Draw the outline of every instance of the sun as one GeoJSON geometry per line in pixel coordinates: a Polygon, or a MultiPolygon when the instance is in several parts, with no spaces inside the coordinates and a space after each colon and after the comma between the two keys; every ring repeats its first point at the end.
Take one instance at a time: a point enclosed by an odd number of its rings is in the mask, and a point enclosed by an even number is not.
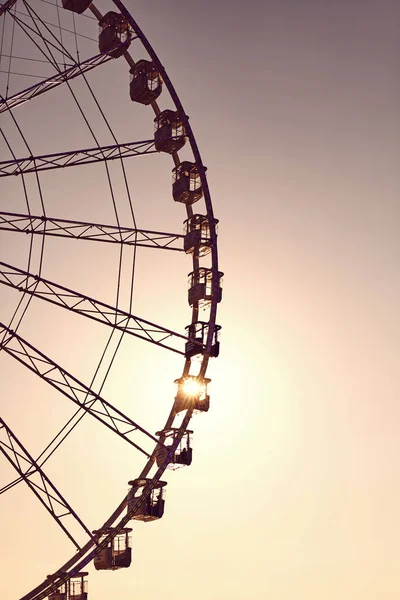
{"type": "Polygon", "coordinates": [[[188,377],[183,380],[182,386],[182,391],[184,395],[188,397],[193,398],[200,396],[202,389],[203,385],[199,382],[197,377],[188,377]]]}

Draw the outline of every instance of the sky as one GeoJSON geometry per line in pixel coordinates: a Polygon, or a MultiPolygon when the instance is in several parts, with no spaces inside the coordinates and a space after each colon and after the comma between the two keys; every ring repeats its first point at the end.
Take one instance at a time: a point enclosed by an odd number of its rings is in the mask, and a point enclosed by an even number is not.
{"type": "MultiPolygon", "coordinates": [[[[397,392],[399,321],[399,108],[399,6],[393,1],[337,1],[193,2],[138,1],[125,3],[155,48],[187,112],[205,164],[219,230],[220,269],[224,272],[224,290],[217,321],[222,327],[220,358],[211,361],[211,411],[193,418],[194,456],[191,467],[168,473],[166,512],[160,522],[134,525],[132,567],[111,573],[89,572],[89,600],[134,599],[281,600],[399,600],[398,556],[400,483],[399,450],[400,411],[397,392]]],[[[49,464],[50,474],[93,529],[111,512],[142,465],[141,458],[87,419],[49,464]]],[[[5,599],[18,599],[71,554],[71,547],[28,491],[19,486],[1,497],[2,531],[0,591],[5,599]]],[[[179,357],[124,338],[118,361],[103,394],[156,432],[167,415],[182,366],[179,357]]],[[[33,453],[39,452],[72,411],[70,406],[8,357],[0,356],[2,391],[1,412],[33,453]]],[[[89,384],[108,333],[36,301],[29,309],[20,332],[89,384]]],[[[189,258],[148,250],[138,256],[135,288],[137,315],[183,329],[191,317],[186,300],[186,275],[190,268],[189,258]]],[[[117,251],[49,240],[46,244],[45,276],[113,302],[117,251]]],[[[109,222],[113,218],[103,171],[94,166],[43,175],[47,211],[61,217],[109,222]]],[[[17,114],[35,152],[82,147],[89,138],[64,91],[59,87],[17,114]]],[[[168,156],[133,158],[131,177],[137,216],[141,226],[175,231],[182,227],[183,211],[171,200],[168,156]]],[[[92,85],[123,141],[145,139],[152,136],[152,115],[129,102],[127,67],[117,60],[94,72],[92,85]]],[[[25,264],[28,240],[12,240],[3,231],[0,237],[1,260],[25,264]]],[[[7,180],[0,210],[24,211],[20,187],[7,180]]],[[[17,300],[14,293],[1,289],[0,310],[8,319],[17,300]]],[[[88,99],[84,99],[100,137],[109,139],[88,99]]],[[[123,220],[130,220],[123,187],[116,182],[123,220]]],[[[4,462],[0,468],[1,486],[14,477],[4,462]]],[[[39,198],[31,179],[33,205],[40,211],[39,198]]],[[[15,135],[16,152],[27,152],[15,135]]],[[[10,158],[2,142],[0,160],[10,158]]],[[[10,121],[3,120],[5,130],[12,132],[10,121]]],[[[126,303],[129,290],[124,286],[121,292],[126,303]]],[[[112,166],[115,182],[121,174],[112,166]]]]}

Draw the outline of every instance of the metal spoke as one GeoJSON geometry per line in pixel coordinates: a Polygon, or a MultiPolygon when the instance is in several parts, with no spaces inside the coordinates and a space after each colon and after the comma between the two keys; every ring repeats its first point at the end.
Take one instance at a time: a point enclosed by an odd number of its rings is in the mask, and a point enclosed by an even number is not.
{"type": "Polygon", "coordinates": [[[42,235],[102,242],[124,244],[131,246],[137,246],[179,251],[183,252],[182,241],[184,236],[180,234],[125,227],[78,221],[26,214],[4,212],[0,212],[0,230],[12,231],[21,233],[42,235]]]}
{"type": "MultiPolygon", "coordinates": [[[[50,170],[99,162],[103,162],[123,158],[146,155],[159,152],[155,149],[155,142],[153,138],[149,140],[145,140],[120,144],[109,145],[63,152],[14,159],[0,162],[0,177],[12,176],[46,170],[50,170]]],[[[175,139],[175,136],[167,139],[175,139]]],[[[0,102],[0,113],[1,111],[1,100],[0,102]]]]}
{"type": "Polygon", "coordinates": [[[101,53],[82,62],[72,66],[51,77],[39,82],[24,90],[7,98],[0,97],[0,113],[11,110],[17,106],[49,90],[75,78],[112,59],[109,53],[101,53]]]}
{"type": "MultiPolygon", "coordinates": [[[[111,327],[115,329],[180,354],[184,355],[183,351],[172,345],[166,344],[165,340],[172,340],[176,342],[188,341],[188,337],[138,317],[112,306],[28,272],[0,261],[0,283],[7,286],[26,293],[111,327]]],[[[202,342],[191,341],[204,348],[202,342]]]]}
{"type": "Polygon", "coordinates": [[[151,454],[131,439],[134,432],[140,432],[153,442],[159,443],[159,440],[103,398],[25,340],[2,323],[0,323],[0,333],[2,337],[0,343],[0,350],[4,351],[52,386],[77,405],[131,445],[149,458],[151,454]]]}
{"type": "Polygon", "coordinates": [[[25,448],[2,418],[0,418],[0,451],[11,464],[32,491],[44,506],[64,532],[79,550],[81,549],[79,545],[63,523],[61,519],[66,516],[71,516],[76,520],[87,535],[95,541],[89,530],[82,521],[66,500],[60,493],[41,468],[25,448]],[[36,481],[33,479],[36,475],[36,481]]]}
{"type": "Polygon", "coordinates": [[[2,4],[0,6],[0,16],[2,16],[4,12],[9,11],[13,6],[16,2],[18,0],[7,0],[2,4]]]}

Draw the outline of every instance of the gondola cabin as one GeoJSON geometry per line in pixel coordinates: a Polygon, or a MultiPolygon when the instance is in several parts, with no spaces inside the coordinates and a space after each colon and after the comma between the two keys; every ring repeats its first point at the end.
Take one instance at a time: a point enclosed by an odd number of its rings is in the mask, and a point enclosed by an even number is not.
{"type": "Polygon", "coordinates": [[[87,580],[85,579],[89,573],[79,573],[74,577],[70,579],[69,584],[69,600],[87,600],[88,596],[87,587],[87,580]]]}
{"type": "Polygon", "coordinates": [[[218,303],[222,300],[222,283],[223,273],[218,271],[217,278],[217,286],[213,289],[213,274],[212,269],[204,268],[200,268],[188,274],[188,302],[190,306],[197,305],[204,308],[216,297],[218,303]]]}
{"type": "Polygon", "coordinates": [[[145,497],[144,492],[146,486],[152,479],[137,479],[129,482],[132,487],[129,491],[128,496],[128,510],[129,512],[137,508],[132,516],[132,520],[146,521],[144,522],[153,521],[159,519],[163,516],[165,503],[165,487],[168,482],[161,481],[157,482],[151,491],[150,494],[145,497]]]}
{"type": "Polygon", "coordinates": [[[170,153],[176,152],[183,147],[186,141],[185,130],[183,122],[177,111],[173,111],[168,109],[163,111],[154,119],[155,127],[154,139],[156,151],[170,153]]]}
{"type": "Polygon", "coordinates": [[[99,22],[100,31],[99,38],[99,51],[102,53],[108,52],[113,58],[117,58],[123,55],[127,50],[130,44],[131,36],[131,30],[128,23],[121,14],[113,11],[110,11],[101,18],[99,22]]]}
{"type": "MultiPolygon", "coordinates": [[[[185,466],[189,466],[192,461],[192,431],[186,429],[173,455],[170,459],[168,464],[168,468],[175,469],[185,466]]],[[[160,445],[156,451],[156,462],[159,467],[163,464],[169,453],[172,445],[173,445],[176,439],[179,429],[175,428],[170,428],[156,433],[156,435],[160,437],[160,445]]]]}
{"type": "MultiPolygon", "coordinates": [[[[108,544],[94,559],[94,566],[96,570],[116,570],[122,568],[128,568],[131,563],[132,554],[131,545],[131,538],[129,535],[132,530],[131,528],[125,528],[111,540],[108,544]]],[[[94,532],[94,533],[99,536],[99,543],[112,532],[112,529],[104,529],[94,532]]]]}
{"type": "MultiPolygon", "coordinates": [[[[206,215],[195,214],[184,221],[184,250],[187,254],[191,253],[201,257],[205,256],[211,252],[212,244],[209,217],[206,215]]],[[[218,220],[214,219],[215,230],[217,231],[218,220]]]]}
{"type": "MultiPolygon", "coordinates": [[[[197,321],[186,327],[188,340],[185,345],[185,358],[190,359],[196,356],[205,354],[207,338],[208,337],[209,325],[207,322],[197,321]]],[[[221,326],[215,324],[212,342],[209,355],[216,358],[219,354],[219,333],[221,326]]]]}
{"type": "Polygon", "coordinates": [[[203,197],[203,190],[199,171],[195,163],[192,163],[188,161],[184,161],[173,169],[173,181],[172,190],[174,201],[183,203],[187,205],[191,205],[203,197]]]}
{"type": "Polygon", "coordinates": [[[64,9],[69,10],[76,13],[81,14],[89,7],[92,2],[92,0],[62,0],[62,5],[64,9]]]}
{"type": "Polygon", "coordinates": [[[162,91],[162,81],[160,73],[157,70],[152,62],[145,60],[140,60],[130,70],[131,77],[130,86],[130,97],[133,102],[137,102],[144,105],[148,105],[159,97],[162,91]]]}
{"type": "Polygon", "coordinates": [[[53,595],[48,596],[48,600],[88,600],[87,581],[88,572],[80,572],[75,575],[68,580],[68,582],[60,586],[60,587],[53,595]]]}
{"type": "Polygon", "coordinates": [[[177,385],[177,393],[176,395],[173,409],[175,414],[190,408],[196,412],[206,412],[209,410],[210,402],[210,397],[208,393],[208,385],[211,380],[207,378],[200,378],[188,375],[175,380],[175,384],[177,385]]]}

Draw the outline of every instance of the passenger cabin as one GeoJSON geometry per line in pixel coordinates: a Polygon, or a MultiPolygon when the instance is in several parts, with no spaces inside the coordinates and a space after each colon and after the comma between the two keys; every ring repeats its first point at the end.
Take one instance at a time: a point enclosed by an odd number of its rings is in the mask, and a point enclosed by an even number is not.
{"type": "Polygon", "coordinates": [[[190,306],[197,304],[201,307],[204,308],[216,297],[218,304],[222,298],[222,284],[223,272],[217,272],[217,288],[213,290],[213,274],[212,269],[201,267],[188,274],[188,302],[190,306]]]}
{"type": "MultiPolygon", "coordinates": [[[[191,253],[201,257],[206,256],[211,251],[212,245],[210,226],[209,217],[205,215],[195,214],[184,221],[184,250],[187,254],[191,253]]],[[[214,224],[217,232],[217,228],[218,220],[214,218],[214,224]]]]}
{"type": "Polygon", "coordinates": [[[184,161],[173,169],[173,183],[172,190],[174,201],[183,203],[187,205],[191,205],[199,200],[203,195],[203,190],[201,182],[200,175],[197,165],[188,161],[184,161]]]}
{"type": "Polygon", "coordinates": [[[92,2],[92,0],[62,0],[62,5],[64,9],[69,10],[76,13],[81,14],[89,7],[92,2]]]}
{"type": "MultiPolygon", "coordinates": [[[[175,469],[184,466],[189,466],[192,461],[192,431],[186,429],[173,455],[168,464],[168,468],[175,469]]],[[[164,462],[172,446],[176,440],[179,430],[180,429],[174,428],[166,429],[156,433],[160,438],[161,445],[156,449],[156,458],[157,466],[160,467],[164,462]]]]}
{"type": "MultiPolygon", "coordinates": [[[[108,544],[94,559],[94,565],[96,570],[116,570],[122,568],[126,568],[130,566],[132,553],[131,546],[131,538],[129,535],[132,530],[131,528],[125,528],[111,540],[108,544]]],[[[110,528],[96,531],[94,533],[99,536],[99,543],[114,530],[110,528]]]]}
{"type": "MultiPolygon", "coordinates": [[[[188,340],[185,345],[185,357],[188,359],[198,355],[204,355],[209,330],[209,326],[208,322],[198,321],[186,327],[188,340]]],[[[210,357],[216,357],[219,355],[219,333],[221,326],[215,324],[212,343],[210,351],[210,357]]]]}
{"type": "Polygon", "coordinates": [[[177,384],[177,392],[174,405],[174,413],[176,414],[182,411],[190,408],[197,412],[206,412],[209,410],[210,402],[210,397],[208,394],[207,387],[211,380],[207,378],[200,378],[188,375],[175,380],[175,384],[177,384]]]}
{"type": "Polygon", "coordinates": [[[165,497],[165,490],[164,488],[167,484],[167,482],[161,481],[157,482],[147,497],[142,496],[146,486],[152,479],[144,479],[131,480],[128,484],[132,486],[128,493],[128,512],[132,511],[138,504],[138,507],[131,519],[147,522],[156,520],[162,517],[164,513],[165,497]]]}
{"type": "Polygon", "coordinates": [[[140,60],[130,70],[131,77],[130,86],[130,97],[133,102],[137,102],[146,105],[150,104],[160,96],[162,89],[162,79],[160,74],[152,62],[145,60],[140,60]]]}
{"type": "Polygon", "coordinates": [[[61,585],[59,589],[55,593],[48,596],[48,600],[88,600],[87,584],[87,580],[88,572],[80,572],[75,575],[68,580],[67,583],[61,585]]]}
{"type": "Polygon", "coordinates": [[[81,572],[83,573],[78,573],[75,577],[71,578],[69,582],[69,600],[87,600],[88,596],[87,589],[87,580],[85,579],[89,573],[81,572]]]}
{"type": "Polygon", "coordinates": [[[157,151],[171,154],[177,151],[183,147],[186,141],[185,130],[183,122],[177,111],[173,111],[168,109],[163,111],[154,119],[155,127],[155,131],[154,135],[155,141],[155,147],[157,151]]]}
{"type": "Polygon", "coordinates": [[[121,14],[113,11],[110,11],[101,18],[99,22],[100,31],[99,38],[99,51],[102,53],[108,52],[113,58],[117,58],[123,55],[127,50],[130,44],[132,33],[128,23],[121,14]]]}

